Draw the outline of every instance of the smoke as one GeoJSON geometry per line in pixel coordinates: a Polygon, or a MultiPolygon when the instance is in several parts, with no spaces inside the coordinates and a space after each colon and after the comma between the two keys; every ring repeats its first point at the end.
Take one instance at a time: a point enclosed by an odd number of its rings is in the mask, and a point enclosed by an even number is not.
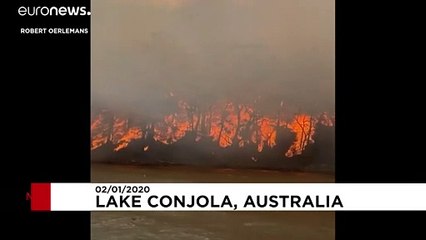
{"type": "Polygon", "coordinates": [[[334,112],[334,1],[330,0],[319,1],[315,0],[145,0],[93,0],[92,8],[92,105],[106,107],[124,112],[131,112],[153,117],[162,117],[168,110],[170,96],[178,97],[205,109],[215,101],[231,100],[247,103],[258,102],[264,109],[274,111],[282,101],[295,111],[319,112],[324,111],[334,112]]]}

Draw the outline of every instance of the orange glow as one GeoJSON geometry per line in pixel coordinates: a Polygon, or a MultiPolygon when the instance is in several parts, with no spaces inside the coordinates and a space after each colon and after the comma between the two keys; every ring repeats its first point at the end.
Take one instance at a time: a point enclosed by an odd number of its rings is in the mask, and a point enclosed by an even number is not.
{"type": "Polygon", "coordinates": [[[104,118],[103,114],[99,114],[92,120],[91,127],[91,150],[93,150],[101,146],[106,143],[107,143],[108,139],[108,135],[106,134],[106,130],[108,126],[104,123],[104,118]]]}
{"type": "Polygon", "coordinates": [[[188,111],[190,108],[187,103],[183,101],[179,101],[178,105],[179,111],[176,113],[165,116],[163,121],[155,124],[154,127],[154,139],[165,144],[170,144],[175,142],[179,140],[184,137],[187,131],[191,129],[194,125],[195,120],[191,120],[188,115],[188,111]]]}
{"type": "Polygon", "coordinates": [[[218,141],[219,146],[223,147],[227,147],[232,144],[232,140],[236,133],[237,118],[237,114],[235,110],[235,106],[231,103],[226,103],[224,107],[222,106],[214,106],[213,110],[209,119],[211,124],[210,129],[210,135],[213,139],[213,141],[218,141]]]}
{"type": "MultiPolygon", "coordinates": [[[[326,126],[334,126],[334,118],[325,113],[321,114],[318,118],[313,117],[307,114],[301,114],[295,115],[291,121],[287,122],[284,119],[284,113],[280,113],[273,116],[262,116],[250,105],[237,104],[230,102],[212,105],[207,111],[201,111],[194,107],[184,101],[177,101],[177,112],[164,116],[163,120],[143,126],[129,126],[129,119],[113,116],[108,120],[105,113],[98,114],[92,121],[91,126],[92,135],[91,144],[91,149],[93,150],[109,142],[114,145],[114,151],[118,151],[127,147],[134,140],[141,139],[144,135],[143,129],[151,125],[154,132],[153,139],[164,144],[171,144],[176,142],[185,137],[187,133],[192,132],[193,141],[198,141],[204,137],[211,137],[212,141],[217,143],[220,147],[224,148],[229,147],[234,144],[242,148],[248,144],[252,143],[257,145],[257,149],[260,153],[266,147],[272,148],[276,146],[277,134],[278,129],[287,128],[295,134],[295,138],[293,143],[289,149],[283,155],[290,157],[301,154],[307,145],[314,142],[313,138],[316,124],[322,124],[326,126]]],[[[143,150],[148,152],[149,146],[144,146],[143,150]]]]}
{"type": "Polygon", "coordinates": [[[258,144],[258,151],[261,152],[266,144],[270,147],[274,147],[276,144],[276,120],[271,118],[263,117],[259,120],[258,126],[259,124],[259,132],[260,132],[259,136],[260,138],[258,144]]]}
{"type": "Polygon", "coordinates": [[[114,151],[118,151],[128,146],[129,143],[134,140],[142,138],[142,133],[141,129],[136,127],[131,127],[133,128],[129,128],[117,142],[117,146],[114,150],[114,151]]]}
{"type": "Polygon", "coordinates": [[[314,126],[316,122],[311,116],[304,114],[299,114],[301,115],[296,115],[293,120],[289,125],[288,123],[288,128],[292,130],[296,135],[296,138],[293,144],[287,152],[285,156],[290,157],[296,154],[301,154],[302,152],[308,144],[313,142],[312,136],[313,136],[315,130],[314,126]]]}
{"type": "Polygon", "coordinates": [[[91,128],[92,136],[91,147],[91,151],[99,147],[108,142],[112,142],[115,146],[114,151],[118,151],[128,146],[131,141],[142,138],[142,132],[141,128],[137,127],[128,127],[128,120],[123,118],[113,117],[112,122],[112,128],[107,126],[110,125],[108,121],[103,114],[100,114],[92,120],[91,128]]]}

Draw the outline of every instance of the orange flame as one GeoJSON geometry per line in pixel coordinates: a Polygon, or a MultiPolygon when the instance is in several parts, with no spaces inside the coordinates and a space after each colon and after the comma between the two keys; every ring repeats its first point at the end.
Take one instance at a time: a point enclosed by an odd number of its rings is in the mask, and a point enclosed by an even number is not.
{"type": "Polygon", "coordinates": [[[116,117],[113,117],[113,122],[111,130],[108,128],[108,124],[104,114],[100,114],[92,121],[91,128],[92,136],[91,147],[91,151],[99,147],[108,142],[112,142],[115,146],[114,151],[118,151],[128,146],[131,141],[142,138],[142,132],[141,128],[137,127],[128,127],[128,120],[116,117]]]}
{"type": "Polygon", "coordinates": [[[129,143],[134,140],[142,138],[142,131],[140,128],[136,127],[131,127],[133,128],[129,128],[127,132],[117,141],[117,146],[114,150],[114,151],[118,151],[128,146],[129,143]]]}
{"type": "Polygon", "coordinates": [[[170,144],[175,142],[185,136],[186,131],[190,130],[194,123],[194,119],[191,121],[188,116],[187,111],[190,107],[183,101],[179,101],[178,106],[180,110],[176,113],[165,116],[163,122],[160,122],[154,125],[154,139],[165,144],[170,144]]]}
{"type": "MultiPolygon", "coordinates": [[[[180,140],[189,132],[195,133],[194,137],[194,141],[198,141],[203,137],[209,137],[221,147],[225,148],[235,144],[241,148],[252,142],[257,145],[257,149],[260,153],[266,145],[271,148],[276,147],[277,131],[278,128],[287,128],[295,133],[295,139],[288,151],[282,154],[288,157],[301,154],[307,145],[314,142],[313,137],[315,130],[315,125],[318,123],[328,126],[334,126],[334,117],[330,117],[324,112],[318,119],[306,114],[299,114],[294,116],[293,120],[289,122],[284,122],[282,112],[276,116],[259,116],[252,106],[240,104],[238,105],[231,102],[211,106],[207,112],[202,112],[187,103],[183,101],[179,101],[177,111],[164,117],[162,121],[152,124],[154,133],[154,140],[166,144],[171,144],[180,140]]],[[[128,119],[113,116],[112,124],[109,124],[103,112],[94,118],[91,125],[92,137],[91,149],[93,150],[110,141],[115,146],[114,151],[118,151],[127,147],[130,142],[143,137],[143,132],[141,126],[134,126],[130,127],[128,119]]],[[[148,151],[149,146],[145,146],[143,151],[148,151]]]]}
{"type": "Polygon", "coordinates": [[[296,154],[301,154],[302,152],[309,143],[313,143],[314,141],[312,137],[314,133],[316,121],[310,116],[305,114],[301,114],[295,116],[293,121],[287,126],[290,129],[296,134],[296,138],[293,144],[290,148],[286,153],[286,157],[291,157],[296,154]]]}
{"type": "Polygon", "coordinates": [[[104,117],[104,116],[101,112],[101,114],[98,114],[91,124],[91,150],[93,150],[101,146],[106,143],[107,143],[108,139],[108,137],[105,133],[105,129],[109,127],[105,124],[104,117]]]}

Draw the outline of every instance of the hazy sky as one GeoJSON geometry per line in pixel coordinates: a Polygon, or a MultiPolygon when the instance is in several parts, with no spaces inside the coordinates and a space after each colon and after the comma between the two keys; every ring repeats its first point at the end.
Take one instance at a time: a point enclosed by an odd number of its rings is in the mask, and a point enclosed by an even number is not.
{"type": "Polygon", "coordinates": [[[94,103],[123,110],[138,111],[154,115],[165,105],[165,95],[171,91],[192,101],[199,105],[207,105],[218,99],[237,99],[243,102],[252,102],[259,95],[265,103],[279,103],[282,99],[289,105],[307,111],[334,111],[334,37],[334,0],[92,0],[92,98],[94,103]]]}

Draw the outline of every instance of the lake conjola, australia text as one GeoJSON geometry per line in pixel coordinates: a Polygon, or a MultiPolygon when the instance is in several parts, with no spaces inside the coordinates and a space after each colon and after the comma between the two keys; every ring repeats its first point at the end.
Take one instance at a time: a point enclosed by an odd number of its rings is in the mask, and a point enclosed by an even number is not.
{"type": "Polygon", "coordinates": [[[267,210],[293,209],[314,208],[322,209],[325,208],[334,208],[343,209],[343,203],[338,195],[333,196],[327,195],[308,195],[304,196],[294,195],[252,195],[242,198],[234,196],[234,200],[228,195],[222,196],[208,195],[152,195],[146,198],[146,203],[140,195],[126,196],[116,196],[112,195],[101,200],[97,195],[96,204],[97,208],[143,208],[144,210],[151,209],[176,209],[199,210],[203,209],[210,210],[246,210],[246,211],[262,209],[267,210]],[[234,201],[236,199],[240,201],[234,201]]]}

